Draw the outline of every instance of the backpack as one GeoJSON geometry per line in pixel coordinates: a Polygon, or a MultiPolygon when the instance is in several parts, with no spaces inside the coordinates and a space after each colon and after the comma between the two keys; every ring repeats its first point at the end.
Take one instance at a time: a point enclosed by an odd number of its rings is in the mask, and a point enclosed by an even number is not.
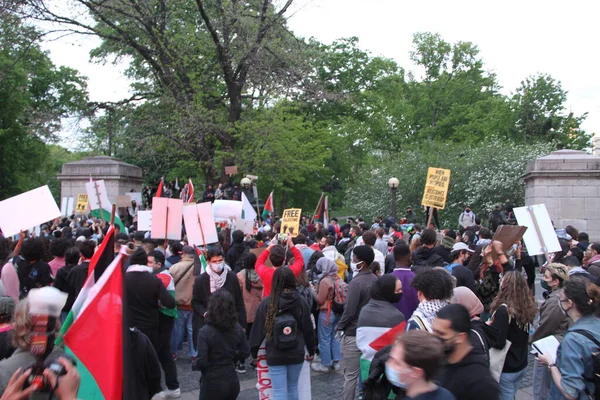
{"type": "Polygon", "coordinates": [[[275,319],[273,327],[273,339],[275,347],[279,350],[288,350],[293,349],[297,346],[298,332],[298,326],[296,318],[288,311],[279,311],[275,319]]]}
{"type": "Polygon", "coordinates": [[[585,380],[589,382],[593,382],[595,388],[593,394],[588,391],[586,385],[586,394],[591,398],[596,399],[600,399],[600,343],[594,336],[590,331],[584,330],[578,329],[571,332],[577,333],[584,336],[591,341],[598,347],[598,351],[592,353],[593,369],[593,377],[584,377],[585,380]]]}
{"type": "Polygon", "coordinates": [[[331,278],[333,282],[334,293],[333,297],[331,301],[331,310],[336,314],[342,314],[344,310],[344,303],[347,293],[348,288],[348,284],[341,279],[337,279],[331,278]]]}

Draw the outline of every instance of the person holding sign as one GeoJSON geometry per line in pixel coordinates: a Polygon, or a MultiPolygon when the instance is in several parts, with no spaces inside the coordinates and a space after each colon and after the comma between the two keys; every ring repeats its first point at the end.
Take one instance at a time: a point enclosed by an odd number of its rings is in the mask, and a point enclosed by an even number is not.
{"type": "MultiPolygon", "coordinates": [[[[277,269],[285,265],[286,257],[286,248],[277,244],[276,238],[274,238],[269,246],[265,251],[261,253],[257,260],[256,266],[256,270],[264,286],[263,298],[268,297],[271,291],[271,284],[273,280],[273,277],[277,269]],[[274,268],[267,267],[265,263],[268,257],[274,268]]],[[[287,241],[287,247],[291,250],[294,260],[294,261],[289,267],[297,278],[303,270],[304,262],[301,252],[293,244],[291,236],[288,236],[287,241]]]]}

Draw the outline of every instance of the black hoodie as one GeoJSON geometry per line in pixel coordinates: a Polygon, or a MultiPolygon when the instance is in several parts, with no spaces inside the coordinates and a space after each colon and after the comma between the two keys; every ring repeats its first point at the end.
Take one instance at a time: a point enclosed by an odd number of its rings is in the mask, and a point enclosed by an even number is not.
{"type": "Polygon", "coordinates": [[[430,267],[441,267],[446,264],[442,256],[441,256],[435,252],[434,248],[429,248],[421,246],[411,254],[412,264],[413,262],[413,267],[429,266],[430,267]]]}
{"type": "Polygon", "coordinates": [[[477,400],[481,399],[490,400],[499,400],[499,385],[492,376],[489,370],[487,361],[484,355],[480,352],[470,351],[461,361],[455,364],[446,364],[439,374],[438,379],[440,385],[451,392],[458,400],[477,400]]]}
{"type": "MultiPolygon", "coordinates": [[[[305,299],[299,295],[298,290],[293,290],[281,293],[278,304],[280,312],[288,311],[294,316],[297,322],[298,332],[298,339],[296,348],[283,351],[276,348],[273,342],[273,338],[266,342],[266,357],[268,365],[288,365],[299,364],[304,361],[305,353],[305,345],[310,356],[314,355],[315,349],[315,336],[310,315],[311,315],[309,307],[305,299]]],[[[265,328],[266,314],[271,298],[270,296],[260,302],[250,335],[250,348],[252,357],[256,359],[260,347],[265,339],[265,328]]]]}

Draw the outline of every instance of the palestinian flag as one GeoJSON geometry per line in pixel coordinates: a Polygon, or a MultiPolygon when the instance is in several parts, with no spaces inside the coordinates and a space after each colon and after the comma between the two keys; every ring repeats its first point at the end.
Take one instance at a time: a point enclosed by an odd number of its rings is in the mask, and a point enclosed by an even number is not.
{"type": "Polygon", "coordinates": [[[264,220],[267,218],[270,213],[274,213],[275,212],[274,208],[273,195],[273,190],[268,197],[265,203],[265,205],[262,214],[262,219],[264,220]]]}
{"type": "Polygon", "coordinates": [[[74,306],[75,316],[63,338],[65,352],[76,360],[81,380],[77,397],[88,400],[105,399],[123,399],[125,375],[124,361],[123,288],[123,266],[126,255],[119,254],[94,285],[93,275],[88,278],[74,306]]]}
{"type": "Polygon", "coordinates": [[[404,331],[406,326],[406,321],[404,321],[393,328],[385,327],[366,326],[357,328],[356,340],[356,344],[362,353],[360,360],[361,375],[363,380],[368,378],[370,365],[376,353],[383,348],[395,342],[396,337],[404,331]]]}
{"type": "MultiPolygon", "coordinates": [[[[100,218],[106,221],[110,221],[112,212],[108,210],[101,208],[90,211],[90,216],[97,218],[100,218]]],[[[121,219],[115,214],[114,219],[114,224],[119,226],[120,230],[120,232],[125,233],[129,232],[128,231],[125,226],[121,219]]]]}
{"type": "Polygon", "coordinates": [[[200,266],[200,270],[199,274],[206,272],[207,265],[207,261],[203,252],[200,248],[195,245],[194,246],[196,253],[195,260],[195,264],[200,266]]]}
{"type": "Polygon", "coordinates": [[[328,228],[328,223],[329,219],[328,214],[328,196],[322,194],[320,198],[319,202],[316,208],[314,217],[314,221],[322,223],[325,228],[328,228]]]}
{"type": "Polygon", "coordinates": [[[193,203],[194,201],[194,187],[191,178],[189,178],[188,183],[188,188],[187,199],[184,199],[184,202],[189,202],[193,203]]]}
{"type": "Polygon", "coordinates": [[[163,184],[164,178],[161,177],[158,187],[156,192],[155,197],[161,197],[162,195],[163,188],[163,184]]]}

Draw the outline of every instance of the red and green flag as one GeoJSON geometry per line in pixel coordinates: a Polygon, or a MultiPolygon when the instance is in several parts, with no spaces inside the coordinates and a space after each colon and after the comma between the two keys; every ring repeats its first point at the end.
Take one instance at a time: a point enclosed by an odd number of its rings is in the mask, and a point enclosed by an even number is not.
{"type": "Polygon", "coordinates": [[[274,208],[273,195],[273,190],[268,197],[265,203],[265,205],[262,214],[262,219],[264,220],[271,214],[275,212],[274,208]]]}

